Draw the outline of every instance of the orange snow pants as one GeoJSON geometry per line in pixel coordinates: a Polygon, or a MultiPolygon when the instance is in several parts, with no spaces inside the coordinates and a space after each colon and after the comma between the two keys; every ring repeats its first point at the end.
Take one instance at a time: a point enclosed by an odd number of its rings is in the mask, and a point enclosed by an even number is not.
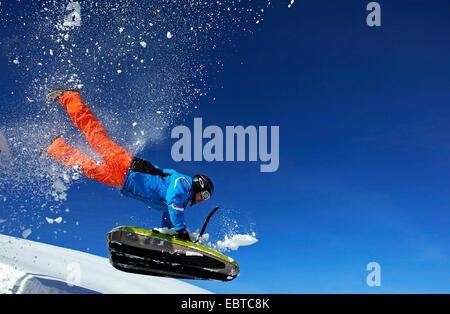
{"type": "Polygon", "coordinates": [[[89,143],[96,152],[102,157],[104,164],[98,164],[78,150],[73,148],[69,145],[61,138],[56,139],[49,148],[48,153],[55,159],[69,167],[79,166],[84,175],[90,178],[115,187],[122,187],[132,160],[133,156],[124,149],[111,140],[110,140],[104,127],[97,119],[89,108],[84,103],[78,92],[67,91],[58,100],[66,110],[76,127],[80,129],[85,135],[89,143]]]}

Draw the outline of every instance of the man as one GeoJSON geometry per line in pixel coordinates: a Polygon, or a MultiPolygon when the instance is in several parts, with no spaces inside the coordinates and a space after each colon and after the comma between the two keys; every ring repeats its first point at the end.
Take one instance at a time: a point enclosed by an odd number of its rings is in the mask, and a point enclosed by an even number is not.
{"type": "Polygon", "coordinates": [[[192,178],[170,169],[162,169],[147,161],[133,156],[109,138],[105,129],[85,104],[78,91],[70,91],[62,89],[50,91],[46,96],[48,101],[59,102],[65,109],[74,123],[85,135],[92,148],[102,157],[104,164],[97,164],[86,155],[70,146],[59,136],[53,139],[52,143],[41,151],[41,156],[49,155],[69,167],[78,166],[85,176],[103,183],[120,188],[123,194],[142,201],[154,208],[163,211],[162,220],[162,227],[174,228],[179,239],[190,241],[184,218],[184,211],[189,202],[192,206],[210,198],[214,190],[214,186],[211,180],[205,175],[196,175],[192,178]]]}

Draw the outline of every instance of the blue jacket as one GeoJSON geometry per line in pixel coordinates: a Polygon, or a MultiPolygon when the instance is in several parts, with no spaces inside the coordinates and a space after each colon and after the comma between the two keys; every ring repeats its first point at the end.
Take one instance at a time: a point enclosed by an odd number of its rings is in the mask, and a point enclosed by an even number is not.
{"type": "Polygon", "coordinates": [[[152,208],[163,211],[162,222],[162,227],[173,228],[177,231],[186,228],[184,216],[184,212],[192,198],[192,178],[177,172],[171,169],[162,169],[155,165],[148,163],[153,169],[147,173],[137,171],[131,167],[127,174],[126,178],[122,187],[121,193],[127,196],[143,201],[152,208]]]}

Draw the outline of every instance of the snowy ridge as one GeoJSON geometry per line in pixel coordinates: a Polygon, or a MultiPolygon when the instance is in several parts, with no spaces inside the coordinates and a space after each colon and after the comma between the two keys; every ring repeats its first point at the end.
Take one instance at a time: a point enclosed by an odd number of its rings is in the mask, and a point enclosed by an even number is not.
{"type": "Polygon", "coordinates": [[[15,293],[20,294],[71,293],[87,293],[91,294],[100,293],[104,294],[113,293],[147,293],[202,294],[211,292],[175,279],[125,273],[117,270],[110,265],[108,259],[90,254],[73,250],[13,237],[0,235],[0,293],[7,294],[15,293]]]}

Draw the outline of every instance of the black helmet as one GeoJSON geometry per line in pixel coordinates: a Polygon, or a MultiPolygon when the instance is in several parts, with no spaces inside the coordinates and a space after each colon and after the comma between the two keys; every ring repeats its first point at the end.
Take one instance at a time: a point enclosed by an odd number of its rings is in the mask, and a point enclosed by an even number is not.
{"type": "Polygon", "coordinates": [[[193,178],[193,192],[194,194],[198,192],[200,192],[203,200],[205,200],[211,197],[214,191],[214,186],[211,180],[211,179],[204,175],[195,175],[193,178]]]}

